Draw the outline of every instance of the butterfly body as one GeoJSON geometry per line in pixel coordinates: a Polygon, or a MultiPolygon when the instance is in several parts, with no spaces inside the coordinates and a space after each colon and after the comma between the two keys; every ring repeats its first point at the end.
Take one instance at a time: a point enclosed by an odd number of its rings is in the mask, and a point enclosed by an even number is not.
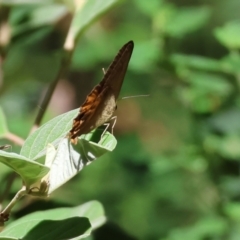
{"type": "Polygon", "coordinates": [[[78,115],[73,121],[73,126],[68,135],[72,143],[77,143],[77,137],[83,134],[85,134],[109,121],[114,113],[116,109],[116,102],[121,89],[124,78],[133,49],[133,43],[134,42],[130,41],[122,47],[112,63],[109,67],[104,76],[102,80],[91,92],[87,97],[85,101],[81,107],[78,115]]]}

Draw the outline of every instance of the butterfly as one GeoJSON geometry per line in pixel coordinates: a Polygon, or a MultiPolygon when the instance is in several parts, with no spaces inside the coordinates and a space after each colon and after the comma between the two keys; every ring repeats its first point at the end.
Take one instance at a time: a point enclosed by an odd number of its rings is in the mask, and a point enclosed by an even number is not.
{"type": "Polygon", "coordinates": [[[72,143],[76,144],[80,135],[85,134],[109,121],[114,113],[117,107],[116,102],[118,98],[131,56],[133,51],[134,45],[133,41],[128,41],[119,51],[117,55],[112,62],[106,72],[104,72],[104,76],[100,83],[96,86],[92,90],[81,107],[78,115],[73,121],[73,125],[68,135],[72,143]]]}

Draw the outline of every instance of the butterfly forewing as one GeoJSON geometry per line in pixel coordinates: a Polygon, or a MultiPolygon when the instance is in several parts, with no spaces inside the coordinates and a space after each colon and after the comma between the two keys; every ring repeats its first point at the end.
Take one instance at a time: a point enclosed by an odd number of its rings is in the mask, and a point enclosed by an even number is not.
{"type": "Polygon", "coordinates": [[[76,143],[77,141],[77,137],[83,134],[90,132],[91,130],[100,126],[109,120],[112,116],[115,110],[116,106],[116,101],[118,97],[124,78],[133,49],[134,45],[132,40],[122,47],[112,63],[111,63],[104,76],[102,80],[91,92],[87,97],[85,101],[81,107],[78,115],[73,121],[73,126],[68,135],[71,140],[71,142],[76,143]]]}
{"type": "Polygon", "coordinates": [[[110,65],[102,81],[106,83],[104,84],[110,86],[115,97],[115,99],[117,99],[119,95],[122,85],[128,66],[132,53],[134,45],[133,41],[130,41],[122,47],[112,63],[110,65]]]}

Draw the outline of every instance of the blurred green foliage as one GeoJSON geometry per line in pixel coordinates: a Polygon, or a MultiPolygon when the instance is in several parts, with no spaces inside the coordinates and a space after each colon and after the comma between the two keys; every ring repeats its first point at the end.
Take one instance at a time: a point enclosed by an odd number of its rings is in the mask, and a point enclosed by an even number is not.
{"type": "MultiPolygon", "coordinates": [[[[53,194],[48,202],[26,207],[28,200],[14,210],[16,218],[31,211],[63,205],[76,205],[95,199],[103,204],[109,222],[105,227],[98,229],[90,239],[117,239],[116,235],[126,239],[192,240],[223,239],[235,240],[240,238],[240,177],[239,173],[240,147],[240,39],[239,35],[240,23],[239,9],[240,2],[232,0],[208,1],[134,0],[130,1],[108,1],[113,4],[95,22],[84,34],[79,35],[71,66],[66,76],[59,84],[44,120],[79,106],[91,89],[102,77],[101,67],[107,67],[119,48],[126,42],[133,39],[135,47],[121,94],[123,96],[142,94],[150,94],[149,98],[139,98],[120,100],[117,108],[118,120],[114,133],[119,143],[115,151],[102,157],[53,194]]],[[[73,6],[72,1],[43,1],[39,4],[29,4],[29,1],[4,0],[0,8],[1,22],[5,20],[11,30],[10,40],[5,44],[1,43],[0,53],[3,57],[0,80],[1,88],[0,104],[6,116],[8,129],[25,138],[28,134],[39,106],[39,102],[48,86],[57,73],[62,55],[62,46],[69,27],[70,16],[69,11],[73,6]]],[[[10,173],[1,167],[1,181],[10,173]]],[[[89,12],[89,20],[95,12],[89,12]]],[[[6,127],[5,122],[1,128],[3,132],[6,127]]],[[[101,11],[100,7],[96,6],[95,11],[101,11]]],[[[79,22],[79,27],[84,27],[84,23],[79,22]]]]}

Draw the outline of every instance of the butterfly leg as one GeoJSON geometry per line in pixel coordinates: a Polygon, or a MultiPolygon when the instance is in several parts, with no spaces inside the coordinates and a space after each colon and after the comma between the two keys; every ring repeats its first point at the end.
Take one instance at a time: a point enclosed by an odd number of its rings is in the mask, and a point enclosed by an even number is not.
{"type": "MultiPolygon", "coordinates": [[[[111,118],[110,121],[114,120],[113,121],[113,123],[111,129],[111,134],[113,134],[113,129],[115,125],[117,120],[117,116],[115,116],[111,118]]],[[[111,124],[107,122],[107,123],[104,124],[106,127],[101,135],[101,140],[102,138],[106,132],[110,125],[111,124]]]]}
{"type": "Polygon", "coordinates": [[[113,130],[117,121],[117,116],[112,117],[110,120],[113,120],[113,123],[111,128],[111,132],[113,135],[113,130]]]}
{"type": "Polygon", "coordinates": [[[102,124],[106,126],[102,134],[101,133],[101,138],[99,139],[103,139],[102,138],[106,132],[110,124],[111,123],[104,123],[106,124],[102,124]]]}
{"type": "Polygon", "coordinates": [[[103,67],[102,69],[104,76],[106,73],[105,69],[103,67]]]}

